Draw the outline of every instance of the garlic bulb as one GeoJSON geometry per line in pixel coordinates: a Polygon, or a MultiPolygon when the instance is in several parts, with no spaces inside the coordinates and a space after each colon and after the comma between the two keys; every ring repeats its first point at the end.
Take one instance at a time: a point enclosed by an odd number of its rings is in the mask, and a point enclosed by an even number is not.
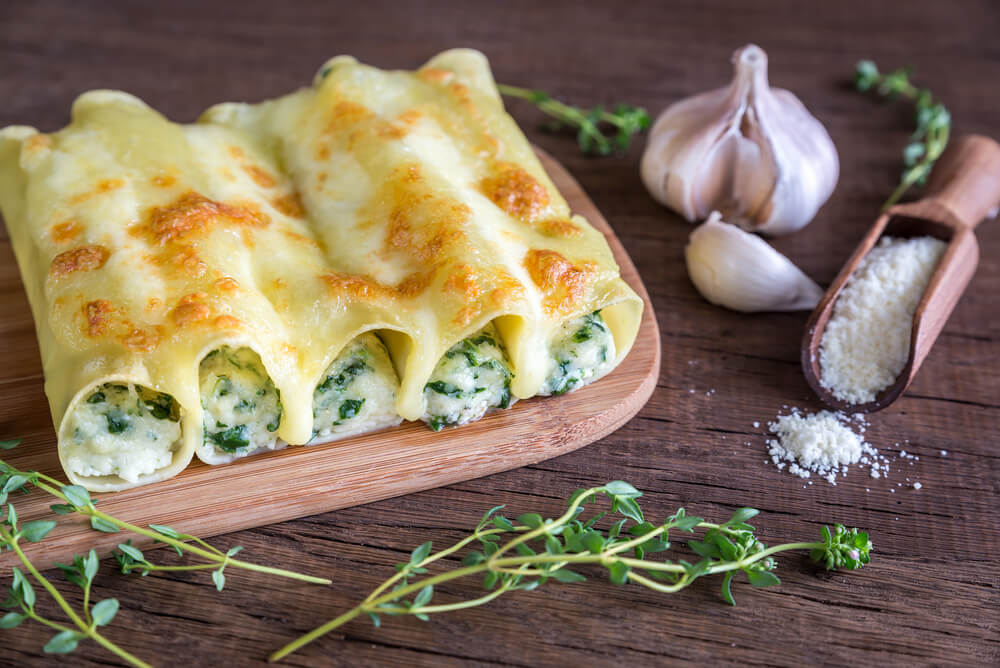
{"type": "Polygon", "coordinates": [[[722,220],[719,212],[713,212],[707,221],[692,231],[685,253],[689,275],[696,288],[711,303],[742,312],[808,310],[815,307],[824,294],[822,289],[789,260],[760,238],[722,220]]]}
{"type": "Polygon", "coordinates": [[[794,231],[806,225],[832,193],[839,175],[839,162],[835,147],[824,127],[810,114],[796,96],[789,91],[769,88],[767,77],[767,55],[760,47],[750,44],[734,52],[735,77],[730,85],[677,102],[662,113],[653,127],[641,164],[642,179],[653,197],[693,222],[705,219],[711,210],[720,210],[726,219],[748,230],[776,235],[794,231]]]}

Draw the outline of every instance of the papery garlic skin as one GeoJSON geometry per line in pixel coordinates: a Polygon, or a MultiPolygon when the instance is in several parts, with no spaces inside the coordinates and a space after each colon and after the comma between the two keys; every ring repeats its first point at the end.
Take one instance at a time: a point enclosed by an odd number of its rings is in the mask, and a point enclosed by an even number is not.
{"type": "Polygon", "coordinates": [[[834,190],[839,174],[839,161],[835,146],[824,127],[791,92],[768,87],[766,53],[753,43],[736,51],[733,57],[735,77],[729,86],[690,97],[667,108],[654,123],[641,163],[641,177],[652,196],[692,222],[705,219],[712,210],[720,210],[725,219],[747,230],[773,235],[793,232],[809,223],[834,190]]]}
{"type": "Polygon", "coordinates": [[[722,220],[719,212],[713,212],[707,221],[695,229],[690,236],[685,255],[689,275],[692,282],[705,299],[714,304],[742,312],[811,310],[818,304],[825,292],[796,266],[762,239],[722,220]]]}

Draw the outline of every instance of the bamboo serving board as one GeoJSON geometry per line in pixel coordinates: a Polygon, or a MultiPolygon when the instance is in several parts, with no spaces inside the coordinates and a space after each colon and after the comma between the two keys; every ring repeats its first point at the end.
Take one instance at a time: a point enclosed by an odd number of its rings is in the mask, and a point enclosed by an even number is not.
{"type": "MultiPolygon", "coordinates": [[[[509,410],[492,413],[475,423],[434,433],[418,422],[323,445],[289,448],[212,468],[195,459],[184,472],[169,480],[124,492],[96,495],[102,510],[137,525],[162,524],[203,537],[279,522],[445,485],[531,464],[575,450],[616,430],[640,410],[654,390],[660,367],[660,339],[649,297],[629,257],[594,204],[564,168],[550,156],[539,151],[544,166],[575,212],[584,216],[605,235],[626,281],[645,301],[642,323],[633,349],[616,370],[594,384],[567,395],[521,401],[509,410]]],[[[23,443],[13,451],[0,451],[0,458],[23,470],[37,470],[64,480],[57,456],[55,435],[43,389],[38,349],[30,313],[6,231],[0,240],[0,361],[0,439],[24,438],[23,443]]],[[[94,532],[81,515],[59,517],[59,526],[40,544],[22,543],[25,551],[39,567],[71,561],[73,555],[94,548],[104,557],[127,535],[94,532]]],[[[26,496],[12,495],[21,521],[53,516],[47,506],[58,501],[36,490],[26,496]]],[[[8,575],[15,558],[9,551],[0,554],[0,576],[8,575]]],[[[129,536],[142,549],[151,547],[144,537],[129,536]]]]}

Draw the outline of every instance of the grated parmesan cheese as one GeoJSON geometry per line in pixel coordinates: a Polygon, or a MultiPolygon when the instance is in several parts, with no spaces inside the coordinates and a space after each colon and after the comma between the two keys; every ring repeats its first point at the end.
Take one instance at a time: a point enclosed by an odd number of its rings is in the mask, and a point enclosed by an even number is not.
{"type": "Polygon", "coordinates": [[[854,404],[874,401],[878,393],[893,384],[908,361],[913,314],[947,245],[944,241],[928,237],[904,239],[883,237],[861,262],[838,297],[820,345],[821,385],[831,391],[837,398],[854,404]]]}
{"type": "Polygon", "coordinates": [[[814,473],[836,486],[837,475],[847,475],[848,466],[859,463],[870,467],[872,478],[878,478],[888,472],[888,461],[879,455],[878,450],[863,440],[849,425],[847,415],[827,411],[804,415],[797,409],[792,409],[791,413],[778,416],[776,420],[768,424],[769,431],[778,437],[767,442],[772,462],[780,471],[787,467],[788,472],[801,478],[809,478],[814,473]]]}

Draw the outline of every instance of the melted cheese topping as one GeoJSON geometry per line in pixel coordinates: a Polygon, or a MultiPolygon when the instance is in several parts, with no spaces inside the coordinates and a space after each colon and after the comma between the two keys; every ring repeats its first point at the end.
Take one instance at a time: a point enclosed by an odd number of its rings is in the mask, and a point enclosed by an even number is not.
{"type": "Polygon", "coordinates": [[[438,363],[424,390],[425,412],[421,419],[436,431],[446,426],[462,425],[479,419],[491,408],[509,408],[515,401],[512,396],[510,386],[513,373],[495,327],[491,323],[474,335],[463,340],[448,350],[438,363]]]}
{"type": "Polygon", "coordinates": [[[366,333],[353,340],[336,358],[325,371],[313,394],[314,437],[312,443],[329,441],[355,434],[364,433],[401,423],[402,419],[395,413],[395,406],[398,381],[386,348],[374,333],[366,333]]]}
{"type": "Polygon", "coordinates": [[[538,394],[544,395],[560,395],[588,384],[607,374],[614,367],[615,353],[614,339],[599,311],[566,321],[559,328],[550,343],[550,350],[547,378],[538,394]]]}
{"type": "Polygon", "coordinates": [[[226,346],[212,352],[203,359],[200,366],[200,385],[204,424],[204,432],[200,455],[211,463],[222,463],[257,452],[281,448],[276,433],[283,413],[280,397],[257,353],[245,347],[235,350],[226,346]]]}
{"type": "Polygon", "coordinates": [[[76,406],[68,419],[70,438],[65,447],[64,455],[68,468],[80,476],[89,477],[113,475],[134,483],[170,464],[178,446],[181,433],[176,404],[170,396],[130,384],[107,383],[101,386],[76,406]]]}

